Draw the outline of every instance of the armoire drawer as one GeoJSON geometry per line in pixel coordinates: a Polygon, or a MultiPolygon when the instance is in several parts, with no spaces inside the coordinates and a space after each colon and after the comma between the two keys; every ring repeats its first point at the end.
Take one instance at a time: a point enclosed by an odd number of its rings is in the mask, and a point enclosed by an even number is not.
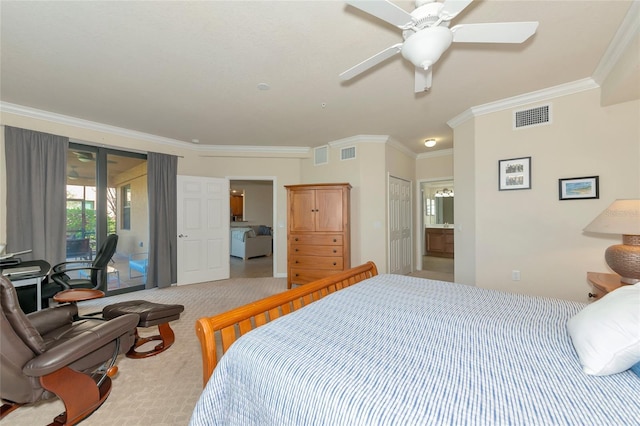
{"type": "Polygon", "coordinates": [[[289,236],[289,243],[292,244],[315,245],[343,245],[343,235],[321,234],[293,234],[289,236]]]}
{"type": "Polygon", "coordinates": [[[290,274],[289,279],[292,283],[299,284],[303,284],[317,280],[336,273],[340,272],[342,271],[324,270],[320,270],[316,269],[310,270],[292,268],[290,274]]]}
{"type": "Polygon", "coordinates": [[[341,256],[343,248],[342,246],[312,245],[307,245],[295,244],[290,247],[291,255],[296,256],[341,256]]]}
{"type": "Polygon", "coordinates": [[[339,271],[343,271],[343,257],[339,257],[301,256],[294,255],[290,255],[290,266],[293,268],[333,270],[339,271]]]}

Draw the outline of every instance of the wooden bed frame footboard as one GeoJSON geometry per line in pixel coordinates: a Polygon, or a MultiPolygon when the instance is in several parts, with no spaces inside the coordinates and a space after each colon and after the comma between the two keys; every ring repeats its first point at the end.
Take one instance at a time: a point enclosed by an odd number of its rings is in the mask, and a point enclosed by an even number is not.
{"type": "Polygon", "coordinates": [[[303,307],[332,293],[374,276],[378,274],[376,266],[373,262],[368,262],[362,265],[348,270],[251,303],[212,317],[199,318],[196,322],[196,333],[200,341],[203,364],[203,387],[206,385],[219,359],[238,338],[250,331],[273,320],[303,307]]]}

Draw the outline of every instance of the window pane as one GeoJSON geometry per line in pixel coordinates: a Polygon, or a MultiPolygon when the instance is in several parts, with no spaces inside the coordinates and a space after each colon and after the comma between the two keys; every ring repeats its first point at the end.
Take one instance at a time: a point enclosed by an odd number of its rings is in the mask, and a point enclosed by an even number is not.
{"type": "Polygon", "coordinates": [[[67,210],[66,214],[67,236],[67,249],[66,260],[86,259],[91,260],[96,247],[96,164],[94,151],[71,149],[67,153],[67,210]]]}
{"type": "Polygon", "coordinates": [[[113,269],[117,271],[117,281],[115,273],[110,276],[108,285],[110,290],[121,290],[132,286],[143,285],[146,281],[146,261],[148,254],[148,226],[147,163],[146,157],[139,155],[121,155],[111,152],[107,152],[107,160],[108,210],[107,215],[108,229],[114,228],[119,237],[117,251],[114,257],[113,269]]]}

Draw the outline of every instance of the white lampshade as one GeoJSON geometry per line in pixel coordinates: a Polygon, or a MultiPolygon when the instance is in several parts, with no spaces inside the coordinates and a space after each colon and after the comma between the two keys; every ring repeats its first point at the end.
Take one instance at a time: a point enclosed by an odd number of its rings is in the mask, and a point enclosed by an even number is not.
{"type": "Polygon", "coordinates": [[[640,199],[620,199],[615,201],[589,224],[584,229],[585,232],[629,235],[640,235],[640,199]]]}

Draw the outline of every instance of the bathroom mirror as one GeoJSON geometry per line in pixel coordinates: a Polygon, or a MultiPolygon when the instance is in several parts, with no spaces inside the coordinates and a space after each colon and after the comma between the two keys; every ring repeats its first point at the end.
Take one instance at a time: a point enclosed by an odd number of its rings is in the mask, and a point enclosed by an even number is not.
{"type": "Polygon", "coordinates": [[[423,203],[424,226],[427,227],[431,225],[452,225],[454,222],[454,188],[453,181],[448,181],[426,182],[421,183],[421,188],[423,203]]]}

